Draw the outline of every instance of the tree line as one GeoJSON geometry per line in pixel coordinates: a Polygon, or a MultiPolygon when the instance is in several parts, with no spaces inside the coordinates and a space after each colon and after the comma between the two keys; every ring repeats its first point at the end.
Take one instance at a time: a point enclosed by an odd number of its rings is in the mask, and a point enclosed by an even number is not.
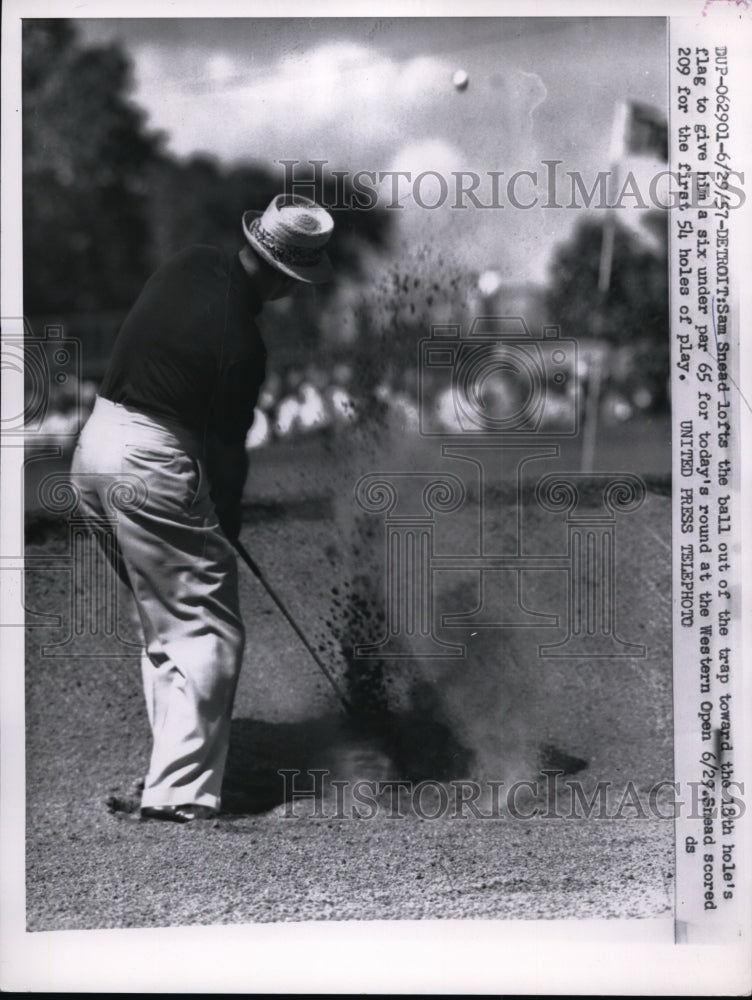
{"type": "MultiPolygon", "coordinates": [[[[148,128],[144,111],[131,100],[132,63],[118,44],[84,46],[73,23],[63,19],[24,20],[22,59],[23,113],[23,226],[24,301],[26,315],[77,314],[126,310],[151,272],[168,256],[190,243],[209,243],[233,251],[242,246],[241,215],[246,208],[264,208],[281,187],[281,174],[266,163],[251,162],[228,166],[204,154],[181,160],[168,152],[165,134],[148,128]]],[[[337,239],[331,244],[331,257],[339,274],[357,274],[363,246],[383,246],[387,240],[389,217],[384,211],[337,210],[337,239]]],[[[334,202],[334,180],[324,177],[322,198],[334,202]]]]}

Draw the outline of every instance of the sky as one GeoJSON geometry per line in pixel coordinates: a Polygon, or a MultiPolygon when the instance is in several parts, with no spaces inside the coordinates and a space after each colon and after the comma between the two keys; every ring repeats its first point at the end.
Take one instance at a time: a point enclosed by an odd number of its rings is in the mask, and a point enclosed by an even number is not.
{"type": "MultiPolygon", "coordinates": [[[[118,19],[78,21],[85,42],[118,41],[133,58],[133,99],[147,111],[150,126],[165,131],[169,148],[178,155],[204,152],[226,161],[257,159],[283,174],[279,161],[325,159],[331,168],[351,171],[410,171],[412,180],[423,171],[435,171],[448,181],[448,193],[436,210],[425,207],[442,200],[441,180],[430,175],[421,182],[416,198],[412,184],[387,178],[379,187],[379,197],[403,206],[395,211],[399,236],[406,246],[436,246],[474,271],[497,268],[506,282],[545,281],[553,249],[581,214],[567,209],[517,209],[509,205],[505,185],[514,171],[538,171],[542,202],[546,199],[543,160],[559,159],[565,206],[571,195],[565,171],[581,171],[590,189],[598,171],[606,169],[615,102],[626,97],[666,110],[666,26],[663,18],[314,18],[118,19]],[[463,195],[464,209],[453,209],[457,171],[473,171],[482,178],[476,194],[483,205],[500,201],[505,208],[479,210],[463,195]],[[468,88],[458,91],[451,80],[458,69],[469,74],[468,88]],[[501,171],[505,178],[494,182],[491,173],[501,171]]],[[[534,197],[532,180],[521,178],[516,189],[521,203],[534,197]]],[[[640,169],[654,171],[663,165],[642,161],[640,169]]]]}

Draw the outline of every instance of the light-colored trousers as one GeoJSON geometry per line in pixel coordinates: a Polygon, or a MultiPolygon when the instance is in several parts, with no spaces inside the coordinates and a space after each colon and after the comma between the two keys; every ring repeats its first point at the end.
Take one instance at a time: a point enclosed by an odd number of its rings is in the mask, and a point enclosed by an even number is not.
{"type": "Polygon", "coordinates": [[[239,612],[237,566],[233,548],[220,528],[210,495],[200,443],[191,431],[99,397],[82,432],[73,457],[71,477],[81,496],[81,514],[95,526],[113,525],[120,558],[116,568],[134,596],[144,635],[142,674],[154,745],[142,798],[143,806],[197,804],[218,808],[229,741],[230,717],[242,659],[244,631],[239,612]],[[136,503],[121,503],[135,483],[142,492],[136,503]]]}

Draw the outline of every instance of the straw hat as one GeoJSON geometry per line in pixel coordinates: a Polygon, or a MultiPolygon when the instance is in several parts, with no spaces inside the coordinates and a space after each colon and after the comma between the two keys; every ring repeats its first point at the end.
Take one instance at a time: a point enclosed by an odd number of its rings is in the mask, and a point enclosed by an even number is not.
{"type": "Polygon", "coordinates": [[[330,260],[324,249],[331,235],[334,223],[330,214],[314,202],[301,196],[281,194],[275,197],[264,212],[249,210],[243,214],[242,223],[245,237],[254,250],[271,265],[298,280],[309,283],[321,283],[332,279],[333,271],[330,260]]]}

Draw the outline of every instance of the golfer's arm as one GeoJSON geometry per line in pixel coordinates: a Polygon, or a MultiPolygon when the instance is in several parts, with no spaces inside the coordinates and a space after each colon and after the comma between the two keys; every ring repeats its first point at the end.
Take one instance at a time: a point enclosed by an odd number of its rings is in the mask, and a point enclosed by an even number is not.
{"type": "Polygon", "coordinates": [[[222,528],[231,540],[236,540],[240,532],[242,496],[248,470],[248,458],[245,446],[246,435],[254,420],[254,409],[264,372],[253,359],[244,359],[231,362],[222,370],[218,389],[206,430],[205,445],[206,457],[211,493],[222,528]]]}
{"type": "Polygon", "coordinates": [[[236,540],[240,530],[242,497],[248,469],[248,459],[243,440],[227,441],[212,435],[206,441],[206,463],[211,495],[221,526],[231,540],[236,540]]]}

